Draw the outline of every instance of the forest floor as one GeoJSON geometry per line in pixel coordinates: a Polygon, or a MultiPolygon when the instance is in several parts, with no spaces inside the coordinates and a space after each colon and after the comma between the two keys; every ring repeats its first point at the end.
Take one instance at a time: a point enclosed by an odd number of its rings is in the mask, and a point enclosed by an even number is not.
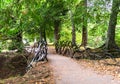
{"type": "Polygon", "coordinates": [[[36,64],[34,68],[32,68],[28,73],[24,72],[27,65],[25,58],[23,57],[29,54],[27,53],[22,54],[10,52],[0,54],[0,84],[120,84],[120,66],[115,66],[105,65],[101,63],[97,63],[99,62],[94,60],[82,59],[78,60],[72,59],[68,57],[59,55],[55,53],[55,50],[53,46],[50,46],[48,52],[48,58],[49,62],[40,62],[36,64]]]}
{"type": "Polygon", "coordinates": [[[0,84],[54,84],[54,79],[52,74],[52,70],[47,62],[38,62],[30,71],[26,73],[26,70],[27,62],[25,58],[25,56],[27,56],[30,54],[28,53],[24,53],[20,54],[22,53],[4,52],[6,53],[1,53],[0,56],[0,84]]]}
{"type": "Polygon", "coordinates": [[[96,72],[96,73],[104,75],[105,74],[111,75],[115,78],[113,79],[117,79],[120,80],[120,66],[114,65],[107,65],[103,63],[99,63],[99,62],[95,60],[81,59],[76,61],[78,62],[76,63],[78,63],[85,68],[89,68],[96,72]]]}

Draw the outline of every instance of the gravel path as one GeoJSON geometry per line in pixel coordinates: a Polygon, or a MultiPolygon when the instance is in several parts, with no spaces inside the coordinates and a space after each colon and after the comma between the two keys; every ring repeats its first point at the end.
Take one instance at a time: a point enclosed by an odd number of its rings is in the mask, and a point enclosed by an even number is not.
{"type": "Polygon", "coordinates": [[[48,56],[49,62],[51,66],[53,69],[54,74],[55,78],[56,84],[120,84],[120,81],[119,80],[115,80],[111,75],[100,75],[89,69],[86,69],[82,67],[82,66],[78,64],[73,60],[70,58],[63,56],[55,54],[49,53],[48,56]]]}

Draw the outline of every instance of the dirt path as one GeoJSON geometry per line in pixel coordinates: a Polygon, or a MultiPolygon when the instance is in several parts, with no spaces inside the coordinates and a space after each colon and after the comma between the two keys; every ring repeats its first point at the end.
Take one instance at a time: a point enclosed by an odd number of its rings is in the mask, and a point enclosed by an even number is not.
{"type": "Polygon", "coordinates": [[[84,67],[78,64],[73,60],[70,58],[58,55],[54,53],[50,53],[49,51],[48,57],[50,65],[52,66],[55,78],[56,84],[120,84],[120,81],[118,80],[112,79],[114,78],[110,75],[100,75],[89,69],[82,68],[84,67]]]}

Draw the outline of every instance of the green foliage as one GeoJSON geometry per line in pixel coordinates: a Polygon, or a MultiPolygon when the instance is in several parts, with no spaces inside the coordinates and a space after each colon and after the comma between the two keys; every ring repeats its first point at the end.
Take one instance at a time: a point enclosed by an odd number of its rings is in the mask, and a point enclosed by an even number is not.
{"type": "Polygon", "coordinates": [[[60,38],[60,41],[71,41],[71,30],[69,30],[66,28],[62,29],[62,31],[60,32],[60,36],[63,38],[60,38]]]}
{"type": "Polygon", "coordinates": [[[115,39],[117,44],[120,46],[120,32],[119,34],[120,30],[120,26],[119,24],[117,30],[116,28],[117,32],[116,30],[116,35],[115,39]]]}
{"type": "Polygon", "coordinates": [[[9,50],[13,50],[17,49],[17,45],[16,42],[11,42],[8,48],[9,50]]]}
{"type": "MultiPolygon", "coordinates": [[[[86,17],[84,17],[84,13],[83,11],[84,9],[83,4],[83,0],[0,0],[0,40],[3,41],[8,40],[12,40],[12,42],[10,44],[9,49],[16,48],[16,46],[19,46],[21,50],[23,46],[21,42],[20,43],[15,40],[17,37],[15,36],[21,32],[22,32],[23,39],[24,38],[29,40],[29,42],[34,41],[35,37],[38,41],[40,37],[40,35],[39,37],[41,31],[42,33],[45,28],[46,35],[50,42],[53,41],[54,41],[54,21],[56,20],[60,20],[61,22],[61,29],[60,33],[61,37],[60,40],[62,41],[64,40],[71,41],[71,31],[72,31],[69,11],[72,11],[73,15],[73,20],[75,25],[76,31],[76,40],[77,44],[80,44],[82,35],[81,37],[82,25],[83,17],[88,19],[88,42],[89,46],[93,47],[97,47],[101,45],[105,42],[106,34],[107,31],[109,18],[111,6],[111,1],[113,0],[88,0],[88,4],[86,17]]],[[[120,44],[120,36],[119,32],[120,18],[120,14],[119,12],[118,19],[118,27],[116,30],[116,40],[117,44],[120,44]]]]}

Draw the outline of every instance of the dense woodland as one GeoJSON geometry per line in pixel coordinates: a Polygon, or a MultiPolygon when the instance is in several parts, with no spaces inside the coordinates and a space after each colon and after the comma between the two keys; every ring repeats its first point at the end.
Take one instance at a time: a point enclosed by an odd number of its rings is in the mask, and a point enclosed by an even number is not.
{"type": "MultiPolygon", "coordinates": [[[[103,64],[101,67],[101,65],[102,61],[106,62],[107,65],[115,65],[114,68],[114,74],[116,70],[115,66],[120,66],[120,10],[120,0],[0,0],[0,62],[1,60],[0,65],[1,66],[0,71],[0,83],[1,83],[1,79],[10,78],[8,77],[22,75],[22,76],[26,73],[25,70],[28,61],[30,56],[32,57],[33,53],[29,53],[25,50],[28,45],[31,48],[35,47],[35,44],[40,41],[43,40],[47,41],[48,45],[48,47],[51,47],[51,44],[55,47],[56,53],[73,58],[81,60],[85,59],[93,62],[97,60],[100,63],[98,64],[100,68],[104,68],[103,64]],[[109,62],[110,58],[112,60],[109,62]],[[13,52],[8,52],[11,51],[13,52]]],[[[24,81],[35,80],[34,84],[38,84],[34,76],[35,74],[38,78],[38,80],[43,79],[45,78],[44,82],[47,80],[47,83],[42,83],[45,84],[49,84],[49,82],[52,78],[51,72],[51,68],[45,66],[50,66],[47,64],[37,64],[40,65],[37,69],[34,69],[32,73],[31,71],[28,75],[30,76],[23,77],[22,81],[21,80],[18,76],[18,80],[15,79],[16,83],[11,83],[13,84],[17,84],[18,82],[22,82],[22,83],[19,84],[28,84],[23,82],[24,81]],[[28,77],[31,76],[30,78],[28,77]]],[[[3,81],[2,79],[2,83],[2,84],[6,84],[3,81]]],[[[55,83],[50,83],[50,84],[54,84],[55,83]]],[[[52,52],[52,48],[50,48],[52,52]]],[[[95,64],[92,65],[95,66],[95,64]]],[[[105,70],[106,72],[106,67],[105,70]]]]}
{"type": "Polygon", "coordinates": [[[10,50],[13,49],[17,49],[21,51],[23,49],[24,45],[27,41],[27,43],[33,42],[36,38],[37,41],[39,41],[41,37],[46,39],[49,43],[56,43],[59,41],[71,41],[73,46],[75,45],[93,48],[103,47],[108,50],[113,49],[118,49],[118,45],[120,44],[120,12],[119,14],[120,8],[120,1],[118,0],[29,0],[1,0],[0,3],[0,46],[1,50],[6,49],[10,50]],[[23,40],[25,41],[23,45],[23,40]]]}

